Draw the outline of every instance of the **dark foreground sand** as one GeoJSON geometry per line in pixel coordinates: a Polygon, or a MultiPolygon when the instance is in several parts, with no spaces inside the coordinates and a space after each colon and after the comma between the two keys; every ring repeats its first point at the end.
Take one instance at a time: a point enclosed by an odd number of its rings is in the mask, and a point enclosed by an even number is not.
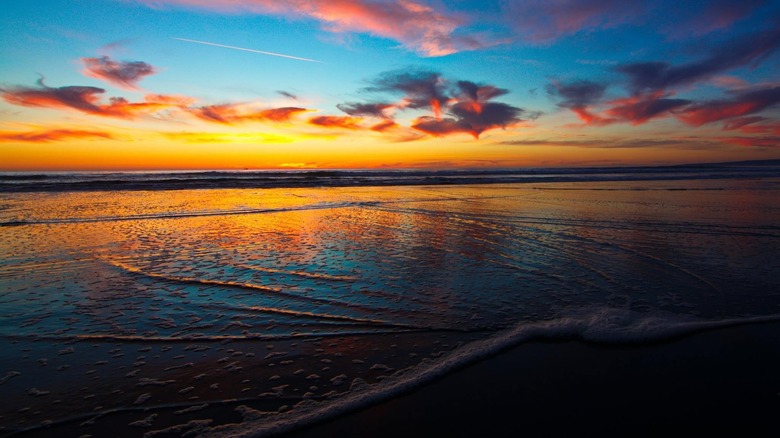
{"type": "Polygon", "coordinates": [[[345,437],[460,436],[597,436],[660,436],[675,432],[700,435],[704,433],[726,433],[730,436],[776,436],[780,431],[780,323],[763,323],[711,330],[663,343],[639,346],[603,346],[574,341],[528,343],[458,371],[406,395],[357,412],[322,423],[290,435],[297,438],[334,436],[345,437]]]}

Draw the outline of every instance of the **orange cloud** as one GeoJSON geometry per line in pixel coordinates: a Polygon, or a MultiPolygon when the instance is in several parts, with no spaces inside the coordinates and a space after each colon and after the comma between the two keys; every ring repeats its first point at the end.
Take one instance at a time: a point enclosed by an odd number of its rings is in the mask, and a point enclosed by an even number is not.
{"type": "Polygon", "coordinates": [[[310,111],[304,108],[294,107],[283,107],[260,110],[248,109],[246,105],[238,104],[222,104],[218,105],[211,105],[187,109],[190,113],[203,120],[226,124],[230,124],[244,122],[258,122],[262,121],[283,122],[288,121],[294,116],[299,113],[310,111]]]}
{"type": "Polygon", "coordinates": [[[309,123],[315,125],[330,128],[357,129],[361,129],[360,123],[363,118],[344,116],[317,116],[309,119],[309,123]]]}
{"type": "Polygon", "coordinates": [[[31,142],[38,143],[42,142],[59,141],[69,139],[85,139],[92,138],[113,139],[114,137],[109,133],[100,131],[61,129],[54,129],[52,130],[45,130],[24,132],[0,131],[0,142],[31,142]]]}
{"type": "Polygon", "coordinates": [[[378,123],[372,126],[370,129],[377,132],[385,132],[393,129],[398,127],[399,125],[395,122],[391,120],[385,120],[383,121],[378,123]]]}
{"type": "Polygon", "coordinates": [[[130,102],[126,99],[121,97],[111,97],[108,104],[101,103],[101,98],[105,90],[97,87],[83,86],[48,87],[39,79],[37,87],[14,87],[0,89],[3,99],[12,104],[30,107],[61,108],[68,108],[95,115],[131,119],[140,114],[149,114],[172,107],[179,107],[186,99],[179,96],[170,96],[150,94],[146,96],[142,102],[130,102]]]}

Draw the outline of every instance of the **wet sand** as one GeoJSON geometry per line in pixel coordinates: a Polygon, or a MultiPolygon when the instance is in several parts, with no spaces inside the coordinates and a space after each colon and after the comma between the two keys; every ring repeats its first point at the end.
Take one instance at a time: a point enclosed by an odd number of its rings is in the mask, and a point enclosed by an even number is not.
{"type": "Polygon", "coordinates": [[[658,436],[672,432],[698,434],[719,432],[741,436],[773,436],[777,431],[780,399],[780,323],[762,323],[705,331],[669,342],[635,346],[603,346],[576,341],[556,342],[532,342],[512,348],[499,355],[457,371],[401,397],[287,435],[296,438],[332,436],[348,437],[447,436],[557,436],[572,434],[580,436],[658,436]]]}

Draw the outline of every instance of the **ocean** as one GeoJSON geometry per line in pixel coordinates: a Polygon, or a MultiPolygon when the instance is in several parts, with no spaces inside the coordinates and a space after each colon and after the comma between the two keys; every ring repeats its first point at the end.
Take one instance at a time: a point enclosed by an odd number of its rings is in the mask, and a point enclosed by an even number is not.
{"type": "Polygon", "coordinates": [[[0,436],[180,436],[261,436],[287,431],[397,395],[512,346],[539,339],[577,339],[607,345],[656,343],[711,328],[780,320],[780,164],[748,163],[662,167],[423,171],[385,171],[0,173],[0,436]]]}

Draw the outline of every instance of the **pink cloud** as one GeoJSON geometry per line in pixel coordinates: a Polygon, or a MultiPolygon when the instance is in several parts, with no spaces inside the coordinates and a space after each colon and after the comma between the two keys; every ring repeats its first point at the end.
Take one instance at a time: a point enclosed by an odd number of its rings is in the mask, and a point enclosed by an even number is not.
{"type": "Polygon", "coordinates": [[[733,136],[735,137],[726,137],[718,138],[721,142],[747,147],[754,147],[775,148],[780,146],[780,136],[752,137],[753,136],[741,137],[733,136]]]}
{"type": "Polygon", "coordinates": [[[278,15],[294,18],[308,18],[318,20],[326,31],[336,33],[364,33],[397,41],[406,48],[425,56],[441,56],[465,50],[473,50],[494,44],[479,35],[466,36],[457,34],[466,24],[463,17],[433,7],[419,1],[406,0],[390,1],[348,0],[290,0],[286,1],[266,0],[227,0],[221,1],[199,0],[135,0],[150,7],[177,6],[203,8],[225,13],[248,13],[278,15]]]}
{"type": "Polygon", "coordinates": [[[772,86],[752,89],[736,94],[730,99],[703,101],[690,106],[677,114],[677,118],[687,124],[694,126],[699,126],[717,121],[741,117],[757,113],[766,109],[780,104],[780,86],[772,86]]]}

